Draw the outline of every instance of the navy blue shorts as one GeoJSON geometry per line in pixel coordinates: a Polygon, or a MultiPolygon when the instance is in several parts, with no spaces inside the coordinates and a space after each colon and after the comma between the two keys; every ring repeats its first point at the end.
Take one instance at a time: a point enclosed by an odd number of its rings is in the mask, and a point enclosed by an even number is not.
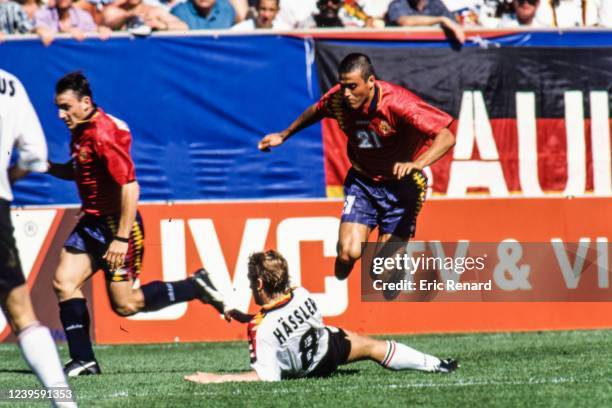
{"type": "Polygon", "coordinates": [[[378,226],[380,234],[392,234],[401,238],[413,238],[416,230],[416,219],[425,199],[427,184],[427,179],[421,171],[414,171],[400,180],[388,180],[377,182],[359,174],[358,172],[351,168],[348,173],[344,185],[345,202],[341,219],[341,223],[350,222],[366,225],[371,228],[378,226]]]}
{"type": "Polygon", "coordinates": [[[144,230],[140,214],[138,211],[130,234],[127,253],[124,266],[115,270],[111,270],[103,257],[114,237],[118,227],[119,215],[97,216],[87,214],[82,216],[63,246],[71,252],[86,253],[92,257],[93,263],[93,270],[104,269],[106,280],[112,282],[117,282],[135,280],[140,274],[142,267],[142,260],[144,252],[144,230]]]}

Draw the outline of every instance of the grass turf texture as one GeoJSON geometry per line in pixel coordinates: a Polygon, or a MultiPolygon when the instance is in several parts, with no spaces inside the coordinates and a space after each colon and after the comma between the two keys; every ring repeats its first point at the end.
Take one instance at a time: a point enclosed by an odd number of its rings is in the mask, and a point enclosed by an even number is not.
{"type": "MultiPolygon", "coordinates": [[[[423,373],[414,371],[392,372],[370,362],[361,362],[341,367],[337,375],[327,379],[286,381],[279,383],[236,383],[205,385],[187,383],[182,376],[197,371],[223,372],[249,370],[246,342],[113,346],[97,346],[96,350],[104,375],[73,378],[70,382],[82,407],[145,406],[149,407],[182,406],[234,407],[238,406],[273,407],[322,406],[345,407],[378,406],[388,407],[403,406],[462,406],[545,407],[556,406],[595,407],[612,406],[612,330],[597,331],[399,336],[393,338],[421,350],[443,357],[452,356],[460,359],[461,369],[449,375],[423,373]]],[[[36,388],[36,379],[26,368],[15,345],[0,344],[0,393],[10,389],[36,388]]],[[[44,406],[40,403],[11,403],[12,407],[44,406]]],[[[64,357],[67,351],[63,346],[60,351],[64,357]]]]}

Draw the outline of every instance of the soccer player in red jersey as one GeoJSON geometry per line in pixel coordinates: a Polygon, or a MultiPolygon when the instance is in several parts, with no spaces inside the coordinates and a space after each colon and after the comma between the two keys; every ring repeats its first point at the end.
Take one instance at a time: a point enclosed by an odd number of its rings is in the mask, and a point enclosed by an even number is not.
{"type": "Polygon", "coordinates": [[[205,270],[200,269],[193,276],[182,281],[172,282],[153,281],[134,289],[134,280],[140,275],[144,246],[144,232],[142,220],[137,209],[139,186],[136,180],[134,164],[130,155],[131,135],[127,124],[106,113],[94,104],[89,82],[81,72],[74,72],[63,77],[57,82],[55,97],[60,117],[71,131],[71,160],[65,164],[49,163],[49,173],[62,179],[75,180],[82,203],[82,216],[64,245],[53,283],[59,301],[60,317],[67,338],[71,359],[64,368],[68,376],[99,374],[100,368],[95,358],[89,334],[90,319],[81,286],[99,269],[105,270],[107,289],[113,310],[120,316],[129,316],[141,311],[154,311],[173,304],[198,298],[204,302],[212,304],[220,313],[224,312],[211,296],[215,291],[205,270]]]}
{"type": "Polygon", "coordinates": [[[379,230],[378,242],[383,245],[388,242],[406,242],[415,234],[416,218],[424,202],[427,181],[421,170],[437,161],[454,145],[455,139],[449,128],[454,118],[426,103],[419,97],[402,87],[376,79],[371,61],[365,54],[353,53],[345,57],[338,67],[339,83],[333,87],[315,104],[309,107],[283,132],[267,134],[259,143],[258,148],[263,151],[281,145],[292,135],[326,117],[335,119],[348,138],[347,149],[352,167],[347,174],[344,185],[345,201],[341,221],[335,271],[337,278],[346,280],[356,261],[361,257],[361,245],[376,226],[379,230]],[[430,143],[428,149],[415,158],[421,148],[430,143]]]}

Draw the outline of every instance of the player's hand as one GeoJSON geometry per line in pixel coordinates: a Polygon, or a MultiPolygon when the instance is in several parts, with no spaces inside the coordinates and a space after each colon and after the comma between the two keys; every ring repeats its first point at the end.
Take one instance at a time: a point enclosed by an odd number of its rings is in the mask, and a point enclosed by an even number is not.
{"type": "Polygon", "coordinates": [[[225,319],[229,322],[233,319],[241,323],[247,323],[251,321],[254,315],[250,314],[243,313],[242,311],[235,309],[225,310],[224,315],[225,319]]]}
{"type": "Polygon", "coordinates": [[[272,133],[267,135],[261,139],[258,145],[258,149],[265,152],[269,152],[271,147],[275,147],[281,145],[284,141],[285,138],[283,137],[282,133],[272,133]]]}
{"type": "Polygon", "coordinates": [[[48,47],[54,40],[54,34],[48,31],[44,31],[39,33],[41,41],[45,47],[48,47]]]}
{"type": "Polygon", "coordinates": [[[421,166],[414,162],[396,162],[393,168],[393,173],[395,177],[399,180],[409,174],[414,170],[418,170],[418,171],[422,170],[422,166],[421,166]]]}
{"type": "Polygon", "coordinates": [[[169,26],[155,15],[151,13],[147,13],[143,18],[143,22],[154,30],[167,30],[169,26]]]}
{"type": "Polygon", "coordinates": [[[448,29],[452,34],[455,39],[461,44],[465,44],[466,37],[464,32],[462,26],[448,18],[444,18],[442,21],[442,25],[448,29]]]}
{"type": "Polygon", "coordinates": [[[212,373],[201,372],[197,372],[195,373],[190,375],[184,376],[185,380],[197,383],[201,383],[204,384],[214,382],[214,380],[217,376],[216,375],[212,373]]]}
{"type": "Polygon", "coordinates": [[[86,37],[84,32],[77,28],[72,28],[68,31],[67,31],[74,39],[80,42],[80,41],[84,41],[86,37]]]}
{"type": "Polygon", "coordinates": [[[98,27],[98,34],[99,38],[103,41],[105,41],[109,39],[112,33],[112,30],[108,27],[102,25],[98,27]]]}
{"type": "Polygon", "coordinates": [[[107,250],[103,257],[103,258],[107,263],[111,270],[115,270],[123,266],[128,249],[128,243],[113,240],[107,250]]]}

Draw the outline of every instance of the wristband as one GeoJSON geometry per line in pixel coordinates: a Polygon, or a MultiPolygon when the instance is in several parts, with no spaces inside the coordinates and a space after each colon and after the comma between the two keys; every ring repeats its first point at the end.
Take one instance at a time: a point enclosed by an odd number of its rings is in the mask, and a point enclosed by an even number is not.
{"type": "Polygon", "coordinates": [[[119,237],[120,236],[116,236],[115,235],[114,240],[124,243],[129,243],[129,238],[119,237]]]}

